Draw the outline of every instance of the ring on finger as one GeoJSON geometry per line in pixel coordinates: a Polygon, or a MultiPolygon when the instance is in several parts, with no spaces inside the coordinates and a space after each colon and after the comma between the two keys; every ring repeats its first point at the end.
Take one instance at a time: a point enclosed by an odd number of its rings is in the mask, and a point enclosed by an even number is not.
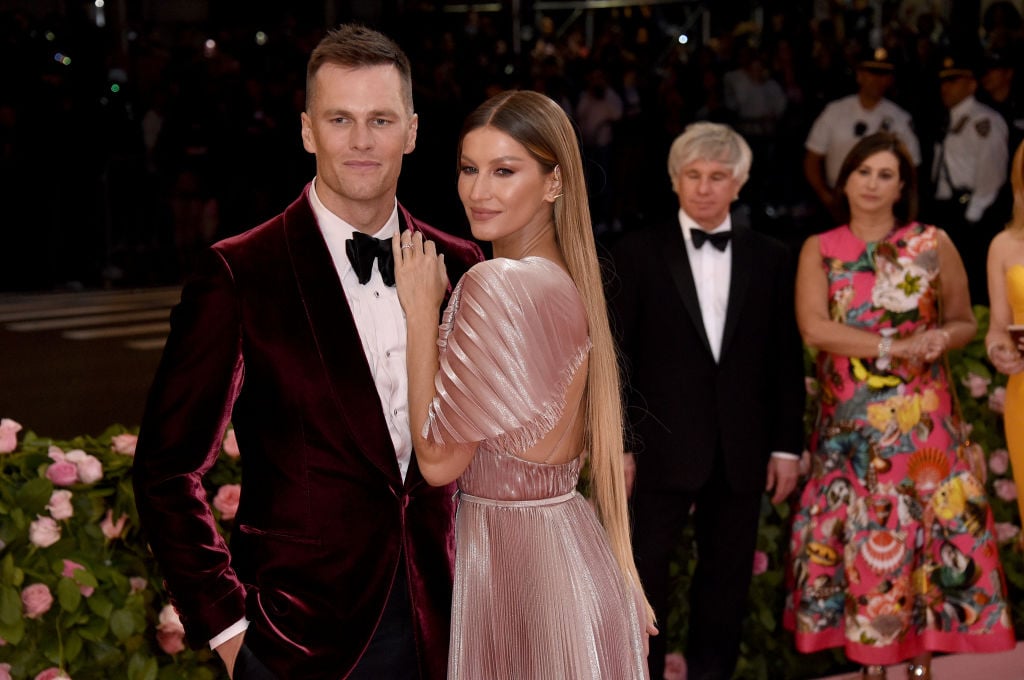
{"type": "Polygon", "coordinates": [[[412,249],[414,246],[410,243],[404,243],[399,247],[403,250],[409,248],[407,249],[412,249]]]}

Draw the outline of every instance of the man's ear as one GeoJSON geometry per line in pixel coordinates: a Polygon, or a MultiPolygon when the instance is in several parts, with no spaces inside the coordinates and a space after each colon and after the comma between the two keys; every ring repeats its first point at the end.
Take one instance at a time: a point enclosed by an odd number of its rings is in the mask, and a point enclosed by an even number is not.
{"type": "Polygon", "coordinates": [[[304,149],[308,152],[315,154],[316,152],[316,147],[311,126],[311,120],[306,112],[302,112],[300,116],[301,122],[301,136],[304,149]]]}

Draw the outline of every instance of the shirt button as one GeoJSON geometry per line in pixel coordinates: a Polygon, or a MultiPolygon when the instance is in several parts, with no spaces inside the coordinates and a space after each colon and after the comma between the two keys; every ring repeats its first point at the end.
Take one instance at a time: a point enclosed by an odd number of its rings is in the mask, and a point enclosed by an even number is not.
{"type": "Polygon", "coordinates": [[[374,291],[374,296],[377,298],[381,297],[380,296],[380,292],[378,291],[374,291]]]}
{"type": "Polygon", "coordinates": [[[394,409],[393,411],[393,415],[397,416],[399,412],[398,409],[394,409]]]}
{"type": "Polygon", "coordinates": [[[390,351],[386,351],[386,357],[390,358],[391,354],[391,352],[390,351]]]}

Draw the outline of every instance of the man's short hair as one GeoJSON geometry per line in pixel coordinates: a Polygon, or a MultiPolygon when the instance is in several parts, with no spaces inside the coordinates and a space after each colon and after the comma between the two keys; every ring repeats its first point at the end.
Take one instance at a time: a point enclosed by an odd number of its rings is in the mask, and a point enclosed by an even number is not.
{"type": "Polygon", "coordinates": [[[315,94],[315,75],[324,64],[333,64],[348,68],[358,68],[382,65],[392,65],[398,70],[402,83],[402,98],[410,115],[414,112],[410,61],[398,44],[382,33],[358,24],[343,24],[336,29],[329,31],[312,52],[307,65],[306,88],[306,109],[309,109],[312,98],[315,94]]]}
{"type": "Polygon", "coordinates": [[[752,161],[752,153],[750,147],[740,134],[727,125],[708,122],[698,122],[689,125],[674,141],[670,149],[668,159],[668,171],[674,187],[680,170],[691,162],[702,160],[719,162],[731,169],[733,178],[737,180],[741,186],[747,181],[752,161]]]}

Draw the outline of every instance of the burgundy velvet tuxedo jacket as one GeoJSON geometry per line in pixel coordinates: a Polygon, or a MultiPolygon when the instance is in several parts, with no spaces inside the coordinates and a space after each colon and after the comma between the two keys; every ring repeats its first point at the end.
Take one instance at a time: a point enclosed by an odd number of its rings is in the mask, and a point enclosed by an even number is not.
{"type": "MultiPolygon", "coordinates": [[[[384,609],[397,569],[407,569],[423,678],[443,678],[446,674],[454,548],[452,488],[426,485],[413,458],[403,483],[379,398],[337,273],[308,201],[308,188],[279,216],[245,233],[217,243],[207,251],[172,314],[172,329],[147,403],[135,459],[134,482],[140,519],[193,647],[207,646],[210,638],[244,616],[251,620],[244,642],[279,678],[343,678],[360,658],[384,609]],[[216,531],[202,477],[217,458],[228,421],[233,423],[242,457],[242,493],[229,548],[216,531]]],[[[483,256],[477,245],[445,234],[417,221],[399,204],[401,227],[422,231],[445,254],[452,283],[483,256]]]]}
{"type": "Polygon", "coordinates": [[[734,492],[763,491],[771,451],[802,452],[804,392],[802,343],[795,320],[793,259],[783,243],[748,228],[733,225],[731,277],[720,357],[716,363],[708,341],[687,250],[677,218],[648,229],[627,234],[613,247],[614,269],[607,278],[607,295],[613,326],[627,366],[624,373],[626,414],[631,436],[626,449],[638,452],[636,488],[667,492],[695,491],[709,479],[717,455],[722,455],[726,476],[734,492]]]}

